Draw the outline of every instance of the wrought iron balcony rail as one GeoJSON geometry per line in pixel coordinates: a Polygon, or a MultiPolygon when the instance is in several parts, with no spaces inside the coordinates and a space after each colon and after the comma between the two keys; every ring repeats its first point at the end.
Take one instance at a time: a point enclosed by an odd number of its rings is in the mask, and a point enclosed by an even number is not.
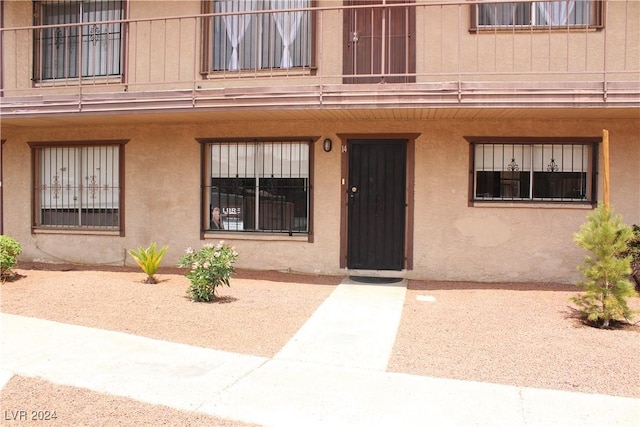
{"type": "MultiPolygon", "coordinates": [[[[78,111],[106,112],[110,110],[271,108],[303,106],[321,108],[420,107],[544,106],[640,106],[640,56],[634,18],[640,11],[637,1],[564,0],[538,1],[443,1],[421,2],[390,1],[376,3],[348,0],[339,5],[334,2],[248,0],[239,2],[211,2],[205,13],[153,18],[128,17],[122,2],[111,1],[98,13],[80,13],[73,19],[61,19],[61,13],[43,8],[35,23],[2,27],[2,114],[15,116],[78,111]]],[[[5,20],[22,6],[5,6],[5,20]]]]}

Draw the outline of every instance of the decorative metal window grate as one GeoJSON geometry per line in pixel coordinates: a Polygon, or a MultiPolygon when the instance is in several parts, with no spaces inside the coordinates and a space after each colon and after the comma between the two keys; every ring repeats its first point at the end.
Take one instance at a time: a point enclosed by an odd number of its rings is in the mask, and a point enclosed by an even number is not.
{"type": "Polygon", "coordinates": [[[473,199],[478,200],[589,202],[595,201],[596,143],[473,143],[473,168],[474,184],[473,199]]]}
{"type": "Polygon", "coordinates": [[[310,0],[215,0],[209,6],[216,15],[210,19],[208,27],[210,38],[208,71],[229,71],[275,69],[309,68],[311,64],[311,42],[312,14],[310,10],[310,0]]]}
{"type": "Polygon", "coordinates": [[[552,0],[550,1],[532,1],[478,4],[476,11],[476,21],[474,26],[480,28],[544,27],[595,27],[600,25],[601,0],[552,0]]]}
{"type": "Polygon", "coordinates": [[[70,78],[119,76],[121,72],[122,40],[122,24],[117,22],[107,22],[123,19],[123,0],[86,0],[82,1],[34,1],[34,25],[47,27],[34,30],[35,47],[34,76],[36,80],[66,79],[70,78]]]}
{"type": "Polygon", "coordinates": [[[121,188],[120,183],[120,146],[115,146],[51,147],[35,147],[35,201],[34,223],[35,227],[43,227],[93,229],[119,229],[120,223],[121,188]]]}
{"type": "Polygon", "coordinates": [[[283,142],[219,142],[207,144],[205,148],[207,169],[204,196],[207,208],[204,214],[206,230],[283,232],[291,234],[309,232],[310,192],[310,141],[287,141],[283,142]]]}

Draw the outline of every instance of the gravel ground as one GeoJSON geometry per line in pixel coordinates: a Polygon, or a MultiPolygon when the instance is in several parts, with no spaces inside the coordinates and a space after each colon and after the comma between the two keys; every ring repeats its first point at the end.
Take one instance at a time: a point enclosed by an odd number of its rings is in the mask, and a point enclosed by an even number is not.
{"type": "Polygon", "coordinates": [[[164,270],[156,276],[160,282],[155,285],[141,283],[147,277],[137,269],[113,269],[104,271],[78,270],[58,266],[62,271],[16,269],[21,279],[3,285],[0,306],[2,312],[134,334],[158,339],[227,351],[267,357],[272,357],[280,350],[339,283],[340,278],[290,275],[273,272],[239,272],[232,280],[231,287],[218,288],[220,300],[213,303],[193,303],[186,293],[190,281],[175,269],[164,270]],[[277,280],[265,280],[269,276],[277,280]],[[309,284],[300,287],[299,282],[309,284]]]}
{"type": "MultiPolygon", "coordinates": [[[[623,326],[615,330],[601,330],[582,325],[576,318],[568,298],[577,293],[574,287],[546,285],[491,284],[410,281],[398,335],[388,369],[393,372],[640,398],[640,326],[623,326]]],[[[3,312],[123,332],[221,350],[267,357],[275,355],[333,290],[342,278],[270,272],[237,271],[230,288],[221,288],[219,301],[214,303],[192,303],[185,293],[189,281],[179,269],[160,269],[158,285],[143,284],[144,275],[136,268],[118,267],[86,270],[73,266],[20,264],[18,280],[2,285],[0,307],[3,312]]],[[[49,425],[207,425],[242,426],[246,424],[160,407],[71,387],[55,385],[39,379],[15,377],[2,389],[1,402],[3,409],[53,409],[65,415],[49,425]]],[[[640,298],[635,298],[630,305],[640,310],[640,298]]],[[[26,425],[6,420],[7,425],[26,425]]]]}
{"type": "MultiPolygon", "coordinates": [[[[469,283],[410,282],[402,318],[388,370],[395,372],[532,387],[640,398],[640,326],[622,326],[615,330],[603,330],[583,325],[577,318],[569,297],[577,294],[576,288],[569,286],[519,285],[515,284],[493,285],[469,283]]],[[[640,309],[640,298],[635,298],[629,302],[636,309],[640,309]]]]}
{"type": "Polygon", "coordinates": [[[11,426],[91,426],[95,427],[128,426],[193,426],[248,427],[252,425],[187,411],[182,411],[159,405],[153,405],[121,397],[108,395],[70,386],[57,385],[40,379],[14,376],[1,393],[1,398],[3,413],[2,425],[11,426]]]}

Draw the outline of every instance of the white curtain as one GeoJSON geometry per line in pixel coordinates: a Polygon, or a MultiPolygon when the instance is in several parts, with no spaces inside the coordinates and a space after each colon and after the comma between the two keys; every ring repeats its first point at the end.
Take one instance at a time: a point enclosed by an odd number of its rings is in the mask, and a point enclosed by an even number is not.
{"type": "Polygon", "coordinates": [[[568,25],[568,19],[570,15],[575,7],[575,0],[562,0],[564,1],[550,2],[552,1],[544,2],[538,2],[537,5],[540,16],[543,17],[547,25],[557,26],[568,25]]]}
{"type": "MultiPolygon", "coordinates": [[[[283,47],[282,58],[280,67],[284,69],[293,67],[294,64],[291,58],[290,46],[294,42],[300,27],[304,11],[290,11],[288,12],[279,12],[274,14],[274,19],[276,23],[278,31],[283,43],[283,47]]],[[[272,0],[271,5],[271,9],[292,9],[301,8],[305,6],[307,0],[272,0]]]]}
{"type": "Polygon", "coordinates": [[[82,56],[82,70],[83,76],[106,75],[116,75],[120,74],[119,64],[120,60],[120,24],[101,24],[100,21],[117,20],[121,19],[122,15],[119,3],[114,5],[107,3],[99,9],[95,6],[91,7],[89,3],[82,3],[82,22],[95,22],[95,24],[82,26],[82,56]]]}
{"type": "MultiPolygon", "coordinates": [[[[230,70],[239,70],[238,46],[244,37],[253,16],[249,14],[243,14],[241,15],[231,15],[222,17],[225,24],[227,36],[231,44],[232,50],[228,68],[230,70]]],[[[257,0],[227,0],[218,2],[220,6],[220,12],[224,13],[233,12],[246,12],[255,10],[257,0]]]]}

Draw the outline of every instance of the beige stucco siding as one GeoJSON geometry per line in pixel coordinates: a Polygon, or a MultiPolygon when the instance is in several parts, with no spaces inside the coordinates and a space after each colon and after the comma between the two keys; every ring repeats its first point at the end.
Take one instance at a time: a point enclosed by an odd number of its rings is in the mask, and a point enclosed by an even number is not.
{"type": "MultiPolygon", "coordinates": [[[[640,222],[640,125],[634,120],[570,120],[382,121],[308,121],[203,123],[100,126],[13,128],[3,131],[4,144],[3,184],[5,209],[4,230],[24,245],[21,259],[30,261],[134,264],[125,251],[155,241],[160,245],[171,245],[164,262],[174,265],[187,247],[197,248],[206,242],[200,240],[200,146],[195,138],[218,137],[259,137],[315,135],[334,139],[334,148],[329,154],[323,151],[319,141],[314,148],[314,205],[313,242],[287,235],[262,237],[243,234],[242,239],[234,239],[230,232],[221,236],[241,253],[237,265],[244,268],[289,270],[338,275],[339,267],[342,156],[336,134],[420,133],[415,145],[415,204],[413,269],[404,273],[408,277],[448,280],[575,282],[578,278],[576,268],[584,255],[571,239],[591,210],[569,206],[498,204],[469,207],[469,144],[464,137],[471,135],[552,136],[599,136],[605,127],[611,132],[611,203],[629,225],[640,222]],[[125,236],[31,233],[31,176],[30,141],[97,140],[101,139],[126,139],[125,208],[125,236]]],[[[602,197],[602,176],[600,172],[599,197],[602,197]]]]}
{"type": "MultiPolygon", "coordinates": [[[[344,32],[343,1],[320,0],[316,3],[312,67],[231,70],[209,70],[203,56],[205,40],[201,0],[127,1],[120,69],[115,75],[37,80],[32,1],[4,0],[3,6],[2,61],[2,160],[2,229],[23,244],[22,260],[32,261],[123,264],[134,265],[126,250],[152,243],[170,246],[164,262],[173,266],[187,248],[222,239],[235,246],[240,254],[238,267],[339,274],[345,244],[344,169],[349,155],[342,150],[340,136],[419,135],[409,146],[412,215],[406,235],[410,238],[412,268],[403,272],[406,277],[445,280],[526,281],[573,283],[579,279],[576,267],[585,255],[572,241],[592,207],[574,204],[470,203],[469,136],[526,137],[600,137],[604,128],[611,133],[611,204],[628,224],[640,224],[640,124],[638,108],[640,50],[639,1],[605,1],[603,28],[523,28],[469,31],[471,7],[465,0],[457,4],[420,0],[415,5],[415,69],[406,83],[344,84],[343,56],[350,39],[344,32]],[[313,220],[311,237],[281,234],[209,234],[201,241],[201,138],[269,138],[317,136],[313,152],[313,220]],[[33,187],[30,142],[125,140],[124,205],[124,235],[33,231],[31,225],[33,187]],[[332,138],[335,147],[327,154],[320,145],[325,138],[332,138]]],[[[603,199],[603,150],[599,150],[598,199],[603,199]]]]}
{"type": "MultiPolygon", "coordinates": [[[[607,2],[605,31],[593,29],[586,31],[566,31],[561,29],[526,31],[469,32],[470,8],[468,4],[432,5],[427,2],[417,2],[415,43],[416,81],[420,83],[465,81],[482,82],[532,81],[591,82],[606,81],[637,81],[637,65],[640,60],[640,29],[637,24],[637,17],[640,13],[640,2],[634,1],[607,2]]],[[[316,2],[318,7],[328,7],[315,13],[315,71],[310,75],[289,70],[283,73],[273,70],[268,73],[249,73],[253,78],[238,80],[238,73],[219,74],[204,80],[200,73],[204,66],[202,57],[203,29],[201,1],[170,0],[149,2],[137,0],[129,0],[127,17],[132,20],[124,32],[124,51],[129,54],[123,63],[124,81],[120,82],[120,76],[113,76],[109,85],[94,86],[92,82],[85,82],[83,92],[129,92],[137,90],[184,89],[292,85],[334,84],[341,81],[344,42],[343,29],[343,11],[335,9],[343,3],[330,0],[316,2]]],[[[32,30],[25,27],[33,25],[32,2],[8,0],[4,2],[5,27],[23,29],[4,32],[4,89],[8,95],[26,95],[45,88],[48,94],[77,93],[77,86],[62,80],[53,85],[47,84],[35,89],[32,81],[23,77],[31,74],[33,66],[33,51],[32,30]]]]}

